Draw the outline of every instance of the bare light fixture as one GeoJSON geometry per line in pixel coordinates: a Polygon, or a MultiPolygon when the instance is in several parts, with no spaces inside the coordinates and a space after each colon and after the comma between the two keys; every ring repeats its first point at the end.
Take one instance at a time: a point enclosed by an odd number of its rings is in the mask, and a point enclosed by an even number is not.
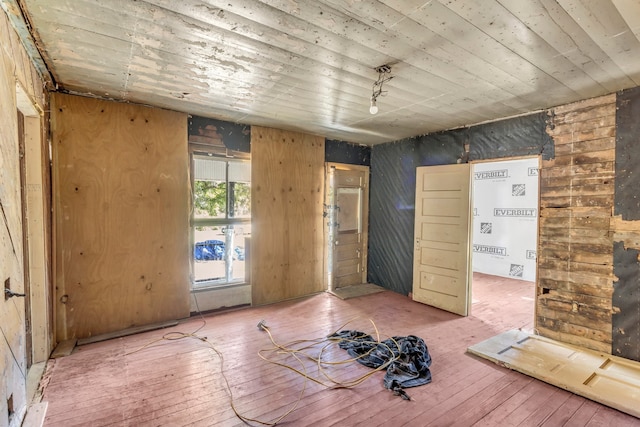
{"type": "Polygon", "coordinates": [[[371,114],[377,114],[378,110],[378,108],[376,104],[376,99],[373,97],[372,97],[369,110],[371,114]]]}
{"type": "Polygon", "coordinates": [[[382,65],[373,69],[378,73],[378,79],[374,82],[370,102],[370,107],[369,112],[372,114],[376,114],[379,110],[377,104],[377,98],[385,94],[382,89],[384,83],[387,82],[394,77],[390,75],[391,71],[391,65],[382,65]]]}

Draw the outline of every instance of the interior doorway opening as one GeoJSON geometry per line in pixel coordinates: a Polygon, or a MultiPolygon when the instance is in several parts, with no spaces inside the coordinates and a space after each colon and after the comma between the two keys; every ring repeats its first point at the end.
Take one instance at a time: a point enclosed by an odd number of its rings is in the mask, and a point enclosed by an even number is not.
{"type": "Polygon", "coordinates": [[[500,331],[518,329],[528,332],[533,331],[535,323],[535,282],[526,281],[474,272],[472,278],[472,302],[471,315],[482,320],[490,320],[492,324],[500,326],[500,331]]]}
{"type": "Polygon", "coordinates": [[[369,167],[337,163],[326,163],[325,174],[326,189],[324,214],[325,220],[325,289],[331,292],[367,283],[368,211],[369,185],[369,167]]]}
{"type": "Polygon", "coordinates": [[[535,285],[537,270],[537,246],[539,203],[539,157],[530,157],[509,160],[474,163],[472,176],[473,186],[473,228],[472,235],[473,269],[471,289],[472,296],[471,313],[475,318],[497,320],[502,330],[519,329],[532,332],[535,327],[535,285]]]}

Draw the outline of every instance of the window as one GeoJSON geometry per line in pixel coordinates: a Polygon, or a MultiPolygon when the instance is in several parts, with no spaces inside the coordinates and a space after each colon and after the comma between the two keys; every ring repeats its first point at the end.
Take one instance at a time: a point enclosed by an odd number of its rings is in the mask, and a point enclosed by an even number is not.
{"type": "Polygon", "coordinates": [[[251,220],[250,203],[250,186],[251,176],[250,161],[231,159],[204,154],[193,154],[192,161],[193,190],[192,199],[192,217],[193,255],[192,285],[194,289],[237,283],[245,283],[245,241],[250,235],[251,220]]]}

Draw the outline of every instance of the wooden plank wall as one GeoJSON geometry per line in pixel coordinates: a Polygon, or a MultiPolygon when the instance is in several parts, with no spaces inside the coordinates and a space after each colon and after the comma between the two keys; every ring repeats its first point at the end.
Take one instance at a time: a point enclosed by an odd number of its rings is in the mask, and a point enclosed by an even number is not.
{"type": "Polygon", "coordinates": [[[548,131],[555,141],[556,158],[542,163],[540,192],[541,202],[538,261],[537,314],[537,330],[541,335],[611,354],[612,330],[613,256],[613,242],[612,217],[615,169],[615,93],[607,96],[586,100],[553,109],[553,128],[548,131]]]}
{"type": "Polygon", "coordinates": [[[252,240],[250,254],[251,260],[252,302],[255,306],[312,294],[323,290],[323,208],[324,186],[324,138],[301,133],[253,126],[251,130],[252,182],[252,240]]]}
{"type": "Polygon", "coordinates": [[[51,123],[54,169],[54,201],[56,232],[56,294],[57,330],[59,339],[84,338],[137,326],[189,316],[189,188],[186,114],[134,105],[61,94],[53,94],[51,123]]]}
{"type": "MultiPolygon", "coordinates": [[[[30,104],[35,104],[40,111],[47,110],[47,95],[43,88],[43,82],[32,65],[17,35],[11,26],[5,13],[0,10],[0,285],[2,292],[0,299],[0,425],[19,426],[26,411],[27,404],[26,387],[26,365],[25,302],[24,298],[16,297],[5,300],[4,295],[5,283],[10,285],[11,290],[21,293],[25,291],[23,252],[23,233],[27,228],[22,219],[22,209],[20,183],[20,154],[18,150],[18,132],[16,84],[21,86],[30,104]]],[[[51,283],[40,283],[41,287],[37,288],[42,292],[51,283]]],[[[38,344],[51,345],[39,339],[38,344]]],[[[44,191],[41,187],[38,191],[42,197],[44,191]]],[[[49,168],[45,167],[43,173],[47,173],[49,168]]],[[[35,121],[42,119],[36,115],[35,121]]],[[[45,327],[51,327],[51,323],[47,323],[45,327]]],[[[50,233],[48,228],[43,232],[50,233]]]]}

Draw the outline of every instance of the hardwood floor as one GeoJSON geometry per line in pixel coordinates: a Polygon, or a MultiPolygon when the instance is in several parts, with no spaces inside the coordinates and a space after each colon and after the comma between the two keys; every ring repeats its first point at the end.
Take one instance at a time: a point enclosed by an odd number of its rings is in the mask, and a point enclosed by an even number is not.
{"type": "MultiPolygon", "coordinates": [[[[467,347],[513,327],[533,330],[534,283],[476,274],[474,280],[472,315],[464,318],[414,302],[404,296],[387,291],[345,301],[326,293],[299,300],[205,316],[206,324],[197,333],[224,355],[224,371],[231,387],[236,409],[246,417],[273,420],[292,408],[305,384],[302,377],[279,366],[265,362],[256,355],[259,350],[272,347],[266,332],[259,330],[256,324],[264,319],[277,342],[282,344],[301,339],[322,338],[355,318],[345,329],[356,329],[371,333],[373,329],[367,319],[372,319],[383,336],[415,334],[426,341],[432,358],[432,383],[406,390],[412,400],[404,400],[382,387],[383,372],[378,372],[361,384],[351,389],[328,389],[309,380],[299,406],[279,425],[302,426],[530,426],[623,426],[640,425],[640,420],[513,371],[466,354],[467,347]]],[[[45,426],[160,426],[244,426],[231,409],[218,357],[205,341],[192,337],[170,340],[160,339],[168,332],[192,333],[203,325],[201,318],[191,318],[175,327],[78,347],[72,355],[50,362],[43,399],[49,402],[45,426]]],[[[343,380],[356,378],[370,372],[369,368],[353,363],[338,365],[330,369],[332,375],[343,380]]],[[[347,358],[344,351],[331,346],[322,360],[347,358]]],[[[315,375],[319,371],[312,362],[306,362],[308,373],[315,375]]],[[[290,358],[292,366],[299,366],[290,358]]]]}

